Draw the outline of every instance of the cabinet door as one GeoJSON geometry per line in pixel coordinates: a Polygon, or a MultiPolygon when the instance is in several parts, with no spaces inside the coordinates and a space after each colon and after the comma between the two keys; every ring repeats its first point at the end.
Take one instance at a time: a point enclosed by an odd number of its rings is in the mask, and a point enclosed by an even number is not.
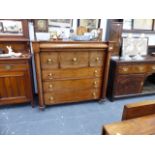
{"type": "Polygon", "coordinates": [[[27,85],[27,83],[29,79],[27,78],[28,76],[26,71],[18,71],[14,72],[4,72],[0,73],[0,104],[14,103],[27,102],[29,98],[29,85],[27,85]]]}
{"type": "Polygon", "coordinates": [[[134,94],[141,93],[142,91],[144,80],[145,76],[141,74],[139,75],[119,75],[116,80],[114,94],[115,95],[119,96],[122,95],[134,94]]]}

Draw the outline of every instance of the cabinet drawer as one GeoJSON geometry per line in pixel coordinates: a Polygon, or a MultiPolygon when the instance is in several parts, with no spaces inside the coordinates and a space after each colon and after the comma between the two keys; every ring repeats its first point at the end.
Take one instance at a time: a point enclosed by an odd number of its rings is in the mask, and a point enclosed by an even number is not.
{"type": "Polygon", "coordinates": [[[58,53],[56,52],[43,52],[40,54],[41,64],[42,69],[54,68],[58,68],[58,53]]]}
{"type": "Polygon", "coordinates": [[[59,104],[59,103],[72,102],[76,102],[85,100],[98,99],[99,99],[101,94],[99,89],[86,89],[88,90],[83,90],[67,91],[57,92],[45,93],[44,96],[44,100],[46,105],[59,104]]]}
{"type": "Polygon", "coordinates": [[[47,82],[43,82],[43,91],[46,92],[61,91],[74,91],[76,88],[76,90],[91,89],[99,88],[100,90],[101,86],[101,78],[95,78],[93,79],[85,79],[71,80],[59,81],[47,82]]]}
{"type": "Polygon", "coordinates": [[[43,70],[42,73],[42,79],[45,80],[49,80],[49,81],[61,79],[70,79],[89,78],[100,77],[102,76],[102,72],[103,72],[102,68],[79,68],[77,69],[59,69],[47,70],[43,70]]]}
{"type": "Polygon", "coordinates": [[[28,66],[27,64],[0,64],[0,71],[14,71],[21,70],[25,70],[29,67],[28,66]]]}
{"type": "Polygon", "coordinates": [[[85,52],[76,51],[78,52],[60,52],[60,67],[63,68],[77,68],[84,67],[88,67],[88,52],[83,51],[85,52]]]}
{"type": "Polygon", "coordinates": [[[89,60],[90,66],[94,67],[92,66],[103,66],[105,59],[105,53],[102,51],[94,51],[90,52],[90,58],[89,60]]]}
{"type": "Polygon", "coordinates": [[[120,74],[135,73],[143,73],[147,72],[147,66],[145,65],[122,65],[118,67],[118,73],[120,74]]]}

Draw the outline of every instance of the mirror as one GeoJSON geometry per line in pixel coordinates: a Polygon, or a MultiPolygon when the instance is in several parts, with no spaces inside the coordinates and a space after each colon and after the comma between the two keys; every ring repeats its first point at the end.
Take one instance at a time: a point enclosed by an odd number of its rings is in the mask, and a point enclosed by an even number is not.
{"type": "Polygon", "coordinates": [[[14,35],[12,36],[16,35],[14,36],[18,35],[16,36],[22,36],[23,34],[23,30],[22,21],[14,20],[0,20],[0,35],[14,35]]]}
{"type": "Polygon", "coordinates": [[[23,20],[7,19],[0,19],[0,37],[3,38],[28,38],[28,22],[27,20],[23,20]]]}

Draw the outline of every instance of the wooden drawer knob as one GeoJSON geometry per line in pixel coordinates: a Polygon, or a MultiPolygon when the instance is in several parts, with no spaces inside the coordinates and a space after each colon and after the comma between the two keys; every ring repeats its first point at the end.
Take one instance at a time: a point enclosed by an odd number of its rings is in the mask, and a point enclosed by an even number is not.
{"type": "Polygon", "coordinates": [[[97,93],[93,92],[93,97],[96,98],[96,94],[97,93]]]}
{"type": "Polygon", "coordinates": [[[72,60],[72,62],[77,62],[77,58],[75,56],[72,60]]]}
{"type": "Polygon", "coordinates": [[[49,86],[50,89],[54,87],[53,86],[51,83],[49,86]]]}
{"type": "Polygon", "coordinates": [[[95,76],[99,75],[98,74],[98,71],[96,69],[94,72],[95,76]]]}
{"type": "Polygon", "coordinates": [[[49,58],[48,60],[47,58],[47,63],[52,63],[53,62],[51,58],[49,58]]]}
{"type": "Polygon", "coordinates": [[[99,61],[99,57],[97,57],[96,59],[97,63],[99,61]]]}
{"type": "Polygon", "coordinates": [[[52,95],[49,99],[51,101],[55,100],[54,99],[52,95]]]}
{"type": "Polygon", "coordinates": [[[95,80],[94,82],[93,85],[94,83],[94,88],[98,87],[97,86],[97,82],[95,80]]]}
{"type": "Polygon", "coordinates": [[[53,74],[51,73],[48,74],[49,79],[53,79],[53,74]]]}

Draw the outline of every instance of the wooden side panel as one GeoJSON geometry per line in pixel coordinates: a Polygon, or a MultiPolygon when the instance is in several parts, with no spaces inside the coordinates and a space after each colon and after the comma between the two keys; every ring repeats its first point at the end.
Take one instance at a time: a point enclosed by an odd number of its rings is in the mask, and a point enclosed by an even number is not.
{"type": "Polygon", "coordinates": [[[138,103],[129,104],[125,105],[123,111],[122,120],[132,119],[135,118],[144,116],[148,115],[155,114],[155,100],[146,100],[148,101],[136,102],[138,103]]]}

